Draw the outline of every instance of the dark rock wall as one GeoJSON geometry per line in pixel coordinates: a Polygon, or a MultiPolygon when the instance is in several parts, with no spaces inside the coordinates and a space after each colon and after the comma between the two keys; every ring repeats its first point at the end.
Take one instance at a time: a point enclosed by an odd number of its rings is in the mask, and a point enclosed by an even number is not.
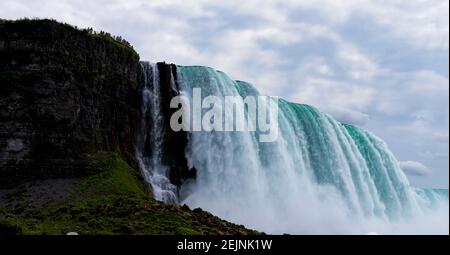
{"type": "Polygon", "coordinates": [[[89,160],[89,154],[100,151],[119,151],[133,166],[135,153],[135,130],[139,122],[139,80],[140,74],[139,57],[132,49],[106,38],[51,21],[0,22],[0,188],[14,185],[25,181],[58,177],[73,177],[95,171],[94,163],[89,160]]]}
{"type": "Polygon", "coordinates": [[[184,131],[174,132],[170,126],[170,118],[174,112],[178,110],[177,108],[170,108],[170,102],[172,98],[178,95],[180,90],[177,78],[176,65],[163,63],[158,63],[157,65],[159,72],[161,91],[161,110],[164,117],[164,125],[163,138],[164,142],[163,147],[162,163],[170,167],[169,177],[171,182],[179,187],[185,179],[191,178],[195,177],[196,171],[195,169],[189,169],[185,155],[185,151],[188,141],[188,132],[184,131]]]}

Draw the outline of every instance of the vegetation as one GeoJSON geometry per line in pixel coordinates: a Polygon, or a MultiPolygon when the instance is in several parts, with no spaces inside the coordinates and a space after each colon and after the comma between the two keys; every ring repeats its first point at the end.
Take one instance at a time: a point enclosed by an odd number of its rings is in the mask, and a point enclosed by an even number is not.
{"type": "Polygon", "coordinates": [[[33,189],[33,185],[23,185],[10,192],[6,195],[8,201],[0,207],[0,234],[66,234],[70,232],[76,232],[80,234],[180,234],[184,235],[207,234],[252,234],[256,233],[239,226],[226,222],[198,208],[192,211],[187,206],[167,205],[161,203],[150,198],[148,191],[136,172],[116,153],[103,153],[92,156],[90,159],[101,165],[102,170],[100,173],[76,180],[76,184],[70,194],[63,200],[58,201],[43,197],[34,197],[32,201],[26,198],[26,193],[33,189]]]}
{"type": "Polygon", "coordinates": [[[14,202],[10,202],[4,207],[0,209],[0,232],[7,234],[17,233],[30,234],[65,234],[69,232],[76,232],[80,234],[165,234],[200,234],[193,225],[191,220],[181,214],[181,208],[163,205],[149,198],[149,194],[135,172],[116,154],[107,154],[103,155],[97,155],[91,159],[102,163],[103,171],[99,174],[87,177],[79,180],[73,193],[66,201],[55,202],[47,200],[45,208],[38,208],[27,205],[27,200],[19,198],[22,193],[26,192],[26,188],[22,187],[10,197],[14,197],[14,202]]]}
{"type": "Polygon", "coordinates": [[[94,38],[98,38],[119,48],[125,49],[131,51],[135,59],[139,60],[139,55],[134,49],[132,45],[126,40],[120,36],[116,36],[104,31],[97,32],[91,28],[79,28],[76,26],[71,25],[67,23],[62,23],[52,19],[27,18],[12,20],[8,20],[0,19],[0,25],[5,24],[13,24],[28,25],[48,23],[55,24],[59,24],[64,26],[81,32],[94,38]]]}

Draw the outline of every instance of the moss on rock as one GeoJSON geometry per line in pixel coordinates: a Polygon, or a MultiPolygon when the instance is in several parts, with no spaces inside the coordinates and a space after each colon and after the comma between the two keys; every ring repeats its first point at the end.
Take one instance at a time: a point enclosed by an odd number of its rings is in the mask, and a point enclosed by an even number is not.
{"type": "MultiPolygon", "coordinates": [[[[74,180],[75,184],[70,191],[63,191],[71,194],[64,199],[56,200],[47,195],[40,197],[33,197],[31,201],[25,195],[27,191],[43,183],[37,182],[8,191],[6,195],[11,194],[0,208],[0,234],[66,234],[70,232],[76,232],[80,234],[180,234],[184,235],[203,234],[255,234],[256,232],[248,230],[241,226],[229,223],[201,210],[192,211],[185,206],[181,207],[177,205],[166,205],[151,199],[145,185],[140,179],[139,174],[133,169],[116,153],[100,153],[91,156],[91,160],[95,161],[101,169],[100,173],[74,180]],[[39,202],[42,206],[35,206],[39,199],[45,200],[39,202]]],[[[54,186],[51,181],[47,181],[46,186],[54,186]]],[[[45,186],[47,193],[52,192],[50,188],[45,186]]]]}

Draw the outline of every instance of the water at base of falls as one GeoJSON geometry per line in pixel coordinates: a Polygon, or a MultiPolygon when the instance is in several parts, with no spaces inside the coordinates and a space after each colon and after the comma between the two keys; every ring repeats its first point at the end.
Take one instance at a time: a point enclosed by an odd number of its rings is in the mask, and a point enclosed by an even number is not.
{"type": "MultiPolygon", "coordinates": [[[[170,183],[166,167],[161,164],[161,152],[162,136],[159,132],[161,123],[160,102],[158,74],[156,66],[143,63],[146,83],[143,89],[143,112],[147,113],[143,119],[138,159],[147,181],[151,184],[156,199],[171,203],[185,203],[192,207],[200,207],[224,219],[270,233],[317,234],[363,234],[371,232],[382,234],[448,234],[448,191],[417,189],[411,187],[398,162],[383,141],[369,132],[356,127],[339,123],[329,116],[310,106],[279,100],[279,139],[272,143],[259,143],[256,132],[189,132],[185,154],[189,167],[197,170],[196,178],[185,181],[179,190],[170,183]]],[[[182,94],[192,99],[192,88],[201,88],[203,96],[256,96],[260,93],[251,84],[232,80],[225,74],[208,67],[191,67],[177,66],[177,82],[182,94]]]]}

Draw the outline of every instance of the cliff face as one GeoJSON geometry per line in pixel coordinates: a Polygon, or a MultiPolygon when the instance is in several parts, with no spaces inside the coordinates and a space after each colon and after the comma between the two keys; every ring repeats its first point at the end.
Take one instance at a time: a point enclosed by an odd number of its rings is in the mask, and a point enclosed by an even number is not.
{"type": "Polygon", "coordinates": [[[174,132],[170,126],[170,119],[172,115],[177,109],[170,107],[170,102],[172,98],[179,95],[180,88],[177,80],[176,65],[172,64],[158,63],[157,65],[159,72],[161,92],[161,111],[164,116],[163,141],[164,139],[162,158],[162,163],[167,166],[169,166],[169,176],[171,183],[180,187],[184,180],[196,177],[196,172],[195,168],[189,169],[186,157],[185,156],[185,151],[188,141],[188,136],[186,131],[174,132]],[[176,90],[172,89],[171,82],[174,83],[176,90]]]}
{"type": "Polygon", "coordinates": [[[101,151],[118,151],[132,165],[134,164],[135,134],[139,119],[139,86],[138,80],[140,75],[139,58],[136,52],[126,45],[118,42],[103,34],[93,34],[87,31],[81,31],[70,26],[46,20],[40,21],[0,22],[0,187],[12,186],[25,181],[48,178],[81,176],[96,169],[95,162],[89,159],[89,154],[101,151]]]}

